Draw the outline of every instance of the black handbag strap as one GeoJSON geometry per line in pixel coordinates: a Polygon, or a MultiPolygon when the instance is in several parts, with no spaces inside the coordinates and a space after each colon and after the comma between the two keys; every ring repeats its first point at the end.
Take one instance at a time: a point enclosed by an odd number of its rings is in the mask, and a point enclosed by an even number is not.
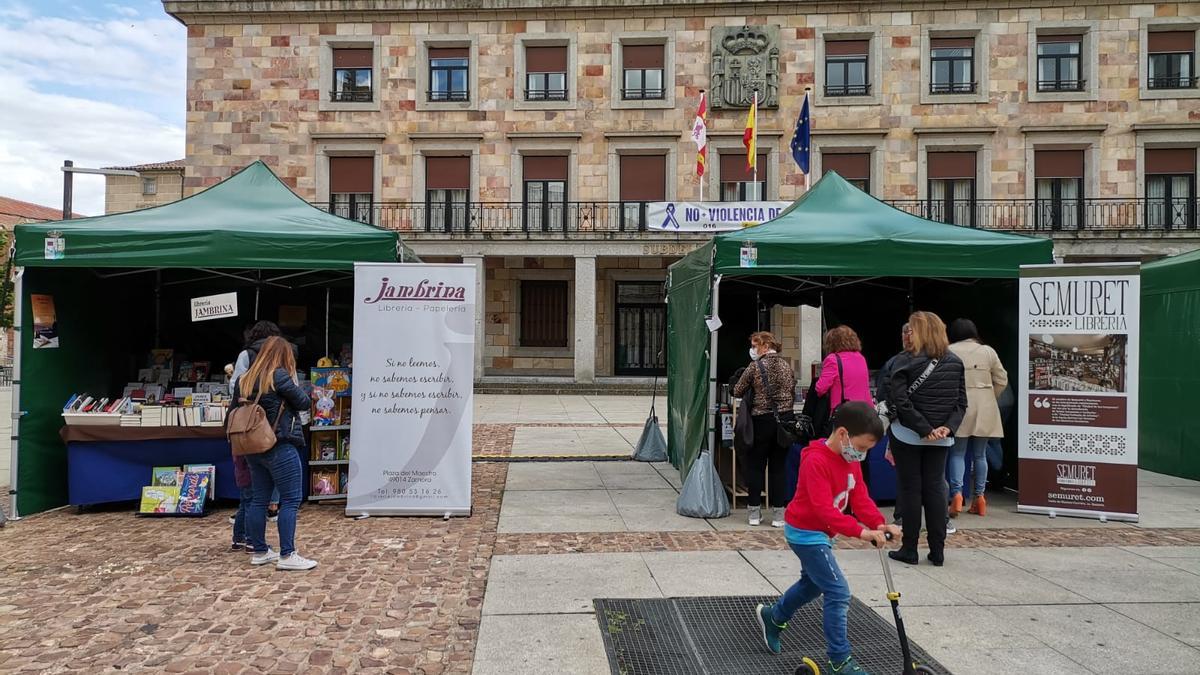
{"type": "Polygon", "coordinates": [[[841,361],[840,354],[834,354],[837,364],[841,394],[841,402],[846,403],[845,384],[842,360],[841,361]]]}
{"type": "Polygon", "coordinates": [[[767,396],[772,403],[772,411],[777,423],[779,419],[778,403],[774,397],[773,392],[773,388],[768,378],[766,369],[762,362],[764,356],[759,359],[755,362],[767,396]]]}

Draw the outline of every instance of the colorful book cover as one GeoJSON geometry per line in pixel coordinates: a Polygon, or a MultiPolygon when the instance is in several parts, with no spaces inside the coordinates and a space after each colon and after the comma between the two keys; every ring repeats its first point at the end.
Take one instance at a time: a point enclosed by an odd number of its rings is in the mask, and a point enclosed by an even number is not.
{"type": "Polygon", "coordinates": [[[150,363],[153,368],[169,371],[173,368],[174,349],[153,349],[150,354],[150,363]]]}
{"type": "Polygon", "coordinates": [[[348,493],[348,468],[343,467],[340,468],[338,473],[339,479],[338,485],[339,493],[348,493]]]}
{"type": "Polygon", "coordinates": [[[202,473],[208,475],[209,495],[209,500],[215,499],[215,465],[211,464],[188,464],[183,466],[183,470],[185,473],[202,473]]]}
{"type": "Polygon", "coordinates": [[[312,495],[317,496],[328,496],[337,494],[337,484],[338,476],[335,470],[318,469],[312,472],[312,495]]]}
{"type": "Polygon", "coordinates": [[[139,512],[144,513],[177,513],[179,501],[179,486],[145,486],[142,490],[142,494],[139,512]]]}
{"type": "Polygon", "coordinates": [[[350,437],[347,433],[346,435],[342,436],[337,459],[342,460],[349,460],[350,444],[350,437]]]}
{"type": "Polygon", "coordinates": [[[187,472],[183,474],[179,490],[178,513],[197,514],[203,513],[210,483],[209,473],[205,472],[187,472]]]}
{"type": "Polygon", "coordinates": [[[209,379],[211,368],[211,362],[205,361],[198,361],[193,363],[193,374],[195,382],[203,382],[209,379]]]}
{"type": "Polygon", "coordinates": [[[351,396],[351,369],[342,367],[330,367],[326,368],[313,368],[310,373],[313,387],[332,391],[337,396],[342,397],[351,396]]]}
{"type": "Polygon", "coordinates": [[[338,459],[337,444],[336,439],[330,432],[319,436],[317,440],[317,459],[321,461],[332,461],[338,459]]]}
{"type": "Polygon", "coordinates": [[[178,487],[182,472],[178,466],[171,466],[167,467],[154,467],[152,470],[152,486],[171,486],[178,487]]]}

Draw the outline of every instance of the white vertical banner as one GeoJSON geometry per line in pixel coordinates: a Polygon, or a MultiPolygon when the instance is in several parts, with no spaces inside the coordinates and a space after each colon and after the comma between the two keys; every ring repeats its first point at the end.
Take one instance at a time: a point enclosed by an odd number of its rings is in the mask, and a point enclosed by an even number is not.
{"type": "Polygon", "coordinates": [[[352,435],[346,515],[469,515],[471,511],[471,483],[476,267],[468,264],[425,264],[359,263],[355,265],[352,435]]]}
{"type": "Polygon", "coordinates": [[[1115,263],[1021,267],[1019,306],[1021,315],[1020,378],[1022,392],[1017,401],[1019,425],[1019,477],[1018,512],[1137,521],[1138,405],[1140,321],[1140,266],[1115,263]]]}

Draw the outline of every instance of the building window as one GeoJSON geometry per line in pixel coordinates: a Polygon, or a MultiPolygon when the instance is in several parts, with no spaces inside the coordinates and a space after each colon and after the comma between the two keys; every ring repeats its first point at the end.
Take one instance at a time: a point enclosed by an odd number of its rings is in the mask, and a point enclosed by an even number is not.
{"type": "Polygon", "coordinates": [[[1071,230],[1080,228],[1084,223],[1084,193],[1083,189],[1084,167],[1084,150],[1037,150],[1035,156],[1035,208],[1038,227],[1054,230],[1071,230]]]}
{"type": "Polygon", "coordinates": [[[930,46],[930,92],[934,94],[966,94],[975,93],[977,86],[974,76],[974,62],[975,42],[974,38],[932,38],[930,46]]]}
{"type": "Polygon", "coordinates": [[[664,81],[665,46],[661,44],[652,45],[622,45],[623,81],[622,96],[623,100],[663,100],[666,96],[664,81]]]}
{"type": "Polygon", "coordinates": [[[746,155],[734,152],[720,154],[720,200],[724,202],[751,201],[760,201],[766,198],[768,177],[768,155],[764,153],[758,155],[757,184],[754,179],[754,173],[747,168],[746,155]]]}
{"type": "Polygon", "coordinates": [[[470,100],[468,83],[469,65],[469,47],[445,47],[439,48],[429,47],[430,90],[428,94],[430,102],[454,102],[470,100]]]}
{"type": "Polygon", "coordinates": [[[373,98],[372,74],[373,68],[373,50],[369,48],[334,48],[333,53],[333,89],[330,93],[330,100],[336,102],[371,102],[373,98]]]}
{"type": "Polygon", "coordinates": [[[471,164],[470,157],[426,157],[426,231],[463,232],[468,231],[468,215],[471,179],[471,164]]]}
{"type": "Polygon", "coordinates": [[[872,92],[868,74],[869,50],[870,40],[841,40],[825,42],[825,96],[868,96],[872,92]]]}
{"type": "Polygon", "coordinates": [[[564,156],[525,156],[522,161],[523,167],[523,222],[525,231],[556,232],[564,232],[567,207],[568,181],[568,158],[564,156]]]}
{"type": "Polygon", "coordinates": [[[1159,227],[1167,229],[1180,228],[1195,228],[1197,224],[1197,213],[1196,172],[1197,152],[1195,148],[1145,149],[1145,166],[1146,224],[1151,227],[1159,227]]]}
{"type": "Polygon", "coordinates": [[[1190,89],[1197,86],[1195,59],[1196,31],[1171,31],[1169,32],[1152,32],[1147,35],[1148,49],[1148,89],[1190,89]]]}
{"type": "Polygon", "coordinates": [[[1037,47],[1037,91],[1042,92],[1079,92],[1084,90],[1086,83],[1082,74],[1082,35],[1039,35],[1037,47]]]}
{"type": "Polygon", "coordinates": [[[666,155],[620,155],[619,186],[622,215],[621,230],[644,230],[651,226],[646,220],[646,203],[666,200],[666,155]]]}
{"type": "Polygon", "coordinates": [[[372,223],[374,180],[374,156],[357,156],[353,157],[329,157],[331,211],[337,215],[366,223],[372,223]]]}
{"type": "Polygon", "coordinates": [[[870,194],[871,178],[871,153],[839,153],[835,154],[822,152],[822,174],[835,171],[848,182],[864,192],[870,194]]]}
{"type": "Polygon", "coordinates": [[[147,196],[156,195],[157,193],[157,184],[156,177],[142,177],[142,194],[147,196]]]}
{"type": "Polygon", "coordinates": [[[568,55],[566,46],[526,46],[525,50],[526,78],[525,101],[564,101],[568,100],[567,81],[567,69],[568,55]]]}
{"type": "Polygon", "coordinates": [[[928,186],[928,212],[926,217],[940,222],[972,227],[976,225],[976,152],[931,152],[927,154],[928,186]]]}
{"type": "Polygon", "coordinates": [[[522,280],[520,284],[521,300],[520,305],[521,321],[520,347],[551,348],[568,348],[569,292],[568,281],[522,280]]]}

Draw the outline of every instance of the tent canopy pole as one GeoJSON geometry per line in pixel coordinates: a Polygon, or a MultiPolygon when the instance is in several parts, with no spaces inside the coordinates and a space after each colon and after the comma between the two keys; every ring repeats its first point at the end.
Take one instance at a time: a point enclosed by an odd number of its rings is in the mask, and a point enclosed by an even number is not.
{"type": "Polygon", "coordinates": [[[19,511],[17,498],[19,487],[19,450],[20,424],[22,416],[21,395],[23,328],[23,282],[24,270],[18,266],[14,275],[13,318],[14,344],[11,415],[10,466],[9,491],[10,498],[9,519],[19,520],[19,511]]]}

